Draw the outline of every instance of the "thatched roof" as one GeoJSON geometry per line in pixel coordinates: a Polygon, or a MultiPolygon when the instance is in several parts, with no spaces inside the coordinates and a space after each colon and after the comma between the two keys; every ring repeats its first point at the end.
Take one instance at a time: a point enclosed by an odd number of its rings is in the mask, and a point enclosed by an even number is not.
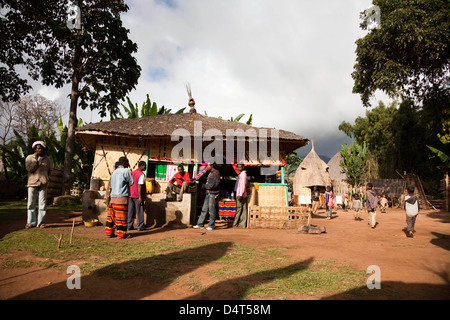
{"type": "Polygon", "coordinates": [[[328,163],[329,171],[330,176],[332,180],[344,180],[346,179],[346,175],[342,172],[342,168],[340,167],[340,163],[342,159],[340,152],[337,152],[329,161],[328,163]]]}
{"type": "Polygon", "coordinates": [[[331,186],[331,181],[330,176],[328,172],[328,166],[317,154],[314,149],[314,145],[312,145],[312,149],[304,159],[299,166],[296,172],[294,179],[294,194],[300,194],[299,189],[304,187],[321,186],[331,186]]]}
{"type": "MultiPolygon", "coordinates": [[[[209,129],[214,129],[219,130],[225,137],[227,129],[237,130],[240,129],[244,131],[251,129],[255,129],[257,135],[260,129],[268,129],[267,134],[270,139],[271,133],[270,128],[263,128],[255,127],[239,122],[234,122],[213,117],[206,116],[196,113],[184,113],[182,114],[171,114],[143,117],[144,118],[122,119],[88,124],[82,127],[76,128],[76,136],[84,145],[91,149],[95,149],[95,142],[88,137],[94,135],[96,136],[107,135],[143,138],[155,138],[170,137],[176,129],[186,129],[193,137],[194,133],[194,122],[201,121],[202,134],[209,129]]],[[[282,130],[278,130],[280,143],[284,142],[289,144],[288,152],[295,150],[309,143],[308,139],[291,132],[282,130]]]]}

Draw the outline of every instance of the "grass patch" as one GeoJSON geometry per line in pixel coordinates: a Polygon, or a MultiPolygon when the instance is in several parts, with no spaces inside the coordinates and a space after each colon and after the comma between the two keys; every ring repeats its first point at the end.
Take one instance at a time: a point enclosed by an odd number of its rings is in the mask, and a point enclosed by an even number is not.
{"type": "Polygon", "coordinates": [[[38,261],[22,260],[6,258],[3,262],[1,266],[5,269],[27,268],[34,267],[40,267],[49,268],[55,266],[55,265],[56,264],[51,261],[38,261]]]}
{"type": "MultiPolygon", "coordinates": [[[[5,202],[0,202],[0,220],[12,220],[21,218],[26,217],[27,213],[27,201],[7,201],[5,202]]],[[[47,205],[47,211],[82,211],[82,203],[67,203],[67,204],[55,206],[53,205],[47,205]]]]}
{"type": "Polygon", "coordinates": [[[292,295],[315,295],[329,292],[355,289],[364,284],[366,275],[364,271],[356,271],[345,265],[339,265],[333,260],[324,259],[315,261],[308,260],[295,262],[288,255],[288,247],[270,247],[259,249],[241,245],[233,245],[232,250],[219,261],[223,266],[207,272],[208,274],[217,278],[222,281],[232,281],[237,289],[235,299],[243,299],[264,298],[276,294],[280,299],[292,295]]]}
{"type": "Polygon", "coordinates": [[[174,237],[168,237],[153,241],[109,239],[95,239],[79,236],[74,236],[72,245],[69,244],[69,236],[64,234],[61,248],[57,249],[57,242],[50,230],[34,229],[25,229],[6,234],[0,241],[0,254],[7,254],[13,251],[21,250],[29,252],[40,258],[46,258],[46,261],[29,261],[7,258],[3,260],[2,268],[21,268],[40,267],[67,268],[74,260],[78,262],[84,276],[91,275],[105,276],[117,279],[131,279],[144,277],[157,283],[177,285],[193,292],[207,290],[196,277],[198,268],[205,265],[211,266],[206,274],[216,279],[219,286],[224,282],[235,288],[235,299],[271,298],[282,299],[298,295],[324,295],[335,292],[353,290],[365,285],[366,275],[364,271],[356,271],[346,265],[339,265],[333,260],[324,259],[320,260],[309,259],[302,261],[294,260],[288,251],[299,249],[286,246],[255,247],[238,243],[216,242],[202,240],[180,241],[174,237]]]}

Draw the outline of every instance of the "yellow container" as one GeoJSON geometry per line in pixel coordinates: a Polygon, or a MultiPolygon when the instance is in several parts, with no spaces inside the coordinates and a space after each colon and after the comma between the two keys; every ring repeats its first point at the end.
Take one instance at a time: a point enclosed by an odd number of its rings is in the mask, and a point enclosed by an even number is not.
{"type": "Polygon", "coordinates": [[[154,179],[147,178],[145,181],[146,188],[146,192],[151,194],[152,192],[153,194],[154,188],[154,179]]]}
{"type": "Polygon", "coordinates": [[[98,222],[98,219],[89,219],[87,220],[83,220],[85,227],[92,227],[97,226],[98,222]]]}

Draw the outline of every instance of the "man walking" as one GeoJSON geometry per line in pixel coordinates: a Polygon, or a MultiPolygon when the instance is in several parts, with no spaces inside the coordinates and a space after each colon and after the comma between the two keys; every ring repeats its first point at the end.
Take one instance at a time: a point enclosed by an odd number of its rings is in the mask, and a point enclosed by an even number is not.
{"type": "Polygon", "coordinates": [[[133,184],[130,188],[130,195],[128,203],[128,230],[133,230],[134,217],[136,214],[136,223],[138,231],[144,231],[144,209],[146,193],[145,184],[145,176],[146,164],[144,161],[140,161],[136,170],[132,171],[133,184]]]}
{"type": "Polygon", "coordinates": [[[236,212],[235,217],[233,223],[233,227],[237,227],[246,228],[247,222],[247,213],[248,209],[247,200],[247,188],[248,184],[246,171],[244,169],[244,165],[238,163],[237,168],[240,172],[237,179],[234,190],[236,195],[236,212]]]}
{"type": "Polygon", "coordinates": [[[42,141],[37,141],[32,144],[32,146],[34,153],[26,157],[25,162],[25,166],[28,173],[28,180],[27,185],[28,189],[27,208],[27,221],[26,228],[37,227],[44,228],[45,226],[46,209],[47,191],[47,187],[51,170],[51,162],[48,156],[45,155],[46,144],[42,141]],[[36,201],[38,198],[38,215],[36,221],[36,201]]]}
{"type": "Polygon", "coordinates": [[[371,183],[367,183],[366,187],[367,193],[366,208],[368,212],[369,226],[369,227],[374,228],[375,228],[376,224],[376,209],[378,205],[378,200],[377,193],[373,188],[373,184],[371,183]]]}
{"type": "Polygon", "coordinates": [[[127,157],[120,157],[118,163],[117,169],[112,173],[110,181],[111,195],[105,227],[105,232],[107,237],[115,237],[114,230],[117,229],[117,237],[122,238],[128,238],[127,234],[128,198],[130,195],[130,188],[134,183],[132,175],[129,169],[128,170],[129,164],[127,157]]]}
{"type": "Polygon", "coordinates": [[[206,195],[202,209],[201,214],[198,220],[196,225],[193,226],[193,228],[203,228],[205,219],[208,212],[210,216],[208,225],[207,230],[213,230],[215,227],[215,222],[217,214],[216,203],[216,199],[219,193],[220,174],[216,167],[215,163],[208,163],[207,167],[207,171],[209,171],[206,184],[202,184],[202,188],[206,189],[206,195]]]}

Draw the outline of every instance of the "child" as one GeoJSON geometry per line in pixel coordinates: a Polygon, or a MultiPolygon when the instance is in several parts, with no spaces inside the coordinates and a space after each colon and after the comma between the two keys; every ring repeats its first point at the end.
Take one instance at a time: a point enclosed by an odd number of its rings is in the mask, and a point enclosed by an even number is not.
{"type": "Polygon", "coordinates": [[[405,198],[405,204],[404,208],[406,212],[406,218],[407,228],[406,226],[407,237],[414,237],[415,229],[414,229],[417,216],[420,209],[418,197],[414,195],[414,190],[415,190],[413,186],[408,186],[410,187],[407,187],[408,194],[405,198]]]}
{"type": "Polygon", "coordinates": [[[325,203],[327,211],[327,220],[330,220],[332,215],[332,210],[334,206],[333,199],[333,194],[330,186],[327,186],[326,189],[325,199],[325,203]]]}
{"type": "Polygon", "coordinates": [[[347,212],[350,205],[349,204],[349,200],[348,195],[345,195],[343,208],[345,212],[347,212]]]}
{"type": "Polygon", "coordinates": [[[360,221],[362,220],[360,215],[360,211],[362,207],[362,204],[358,194],[356,194],[354,195],[354,199],[352,202],[352,208],[354,211],[354,220],[356,221],[360,221]]]}
{"type": "Polygon", "coordinates": [[[387,200],[385,195],[384,194],[380,200],[380,212],[382,213],[386,213],[386,209],[388,204],[388,200],[387,200]]]}
{"type": "Polygon", "coordinates": [[[378,200],[376,191],[373,188],[373,184],[368,182],[366,186],[367,194],[366,208],[368,212],[369,223],[369,227],[374,228],[375,228],[376,224],[376,209],[378,205],[378,200]]]}

